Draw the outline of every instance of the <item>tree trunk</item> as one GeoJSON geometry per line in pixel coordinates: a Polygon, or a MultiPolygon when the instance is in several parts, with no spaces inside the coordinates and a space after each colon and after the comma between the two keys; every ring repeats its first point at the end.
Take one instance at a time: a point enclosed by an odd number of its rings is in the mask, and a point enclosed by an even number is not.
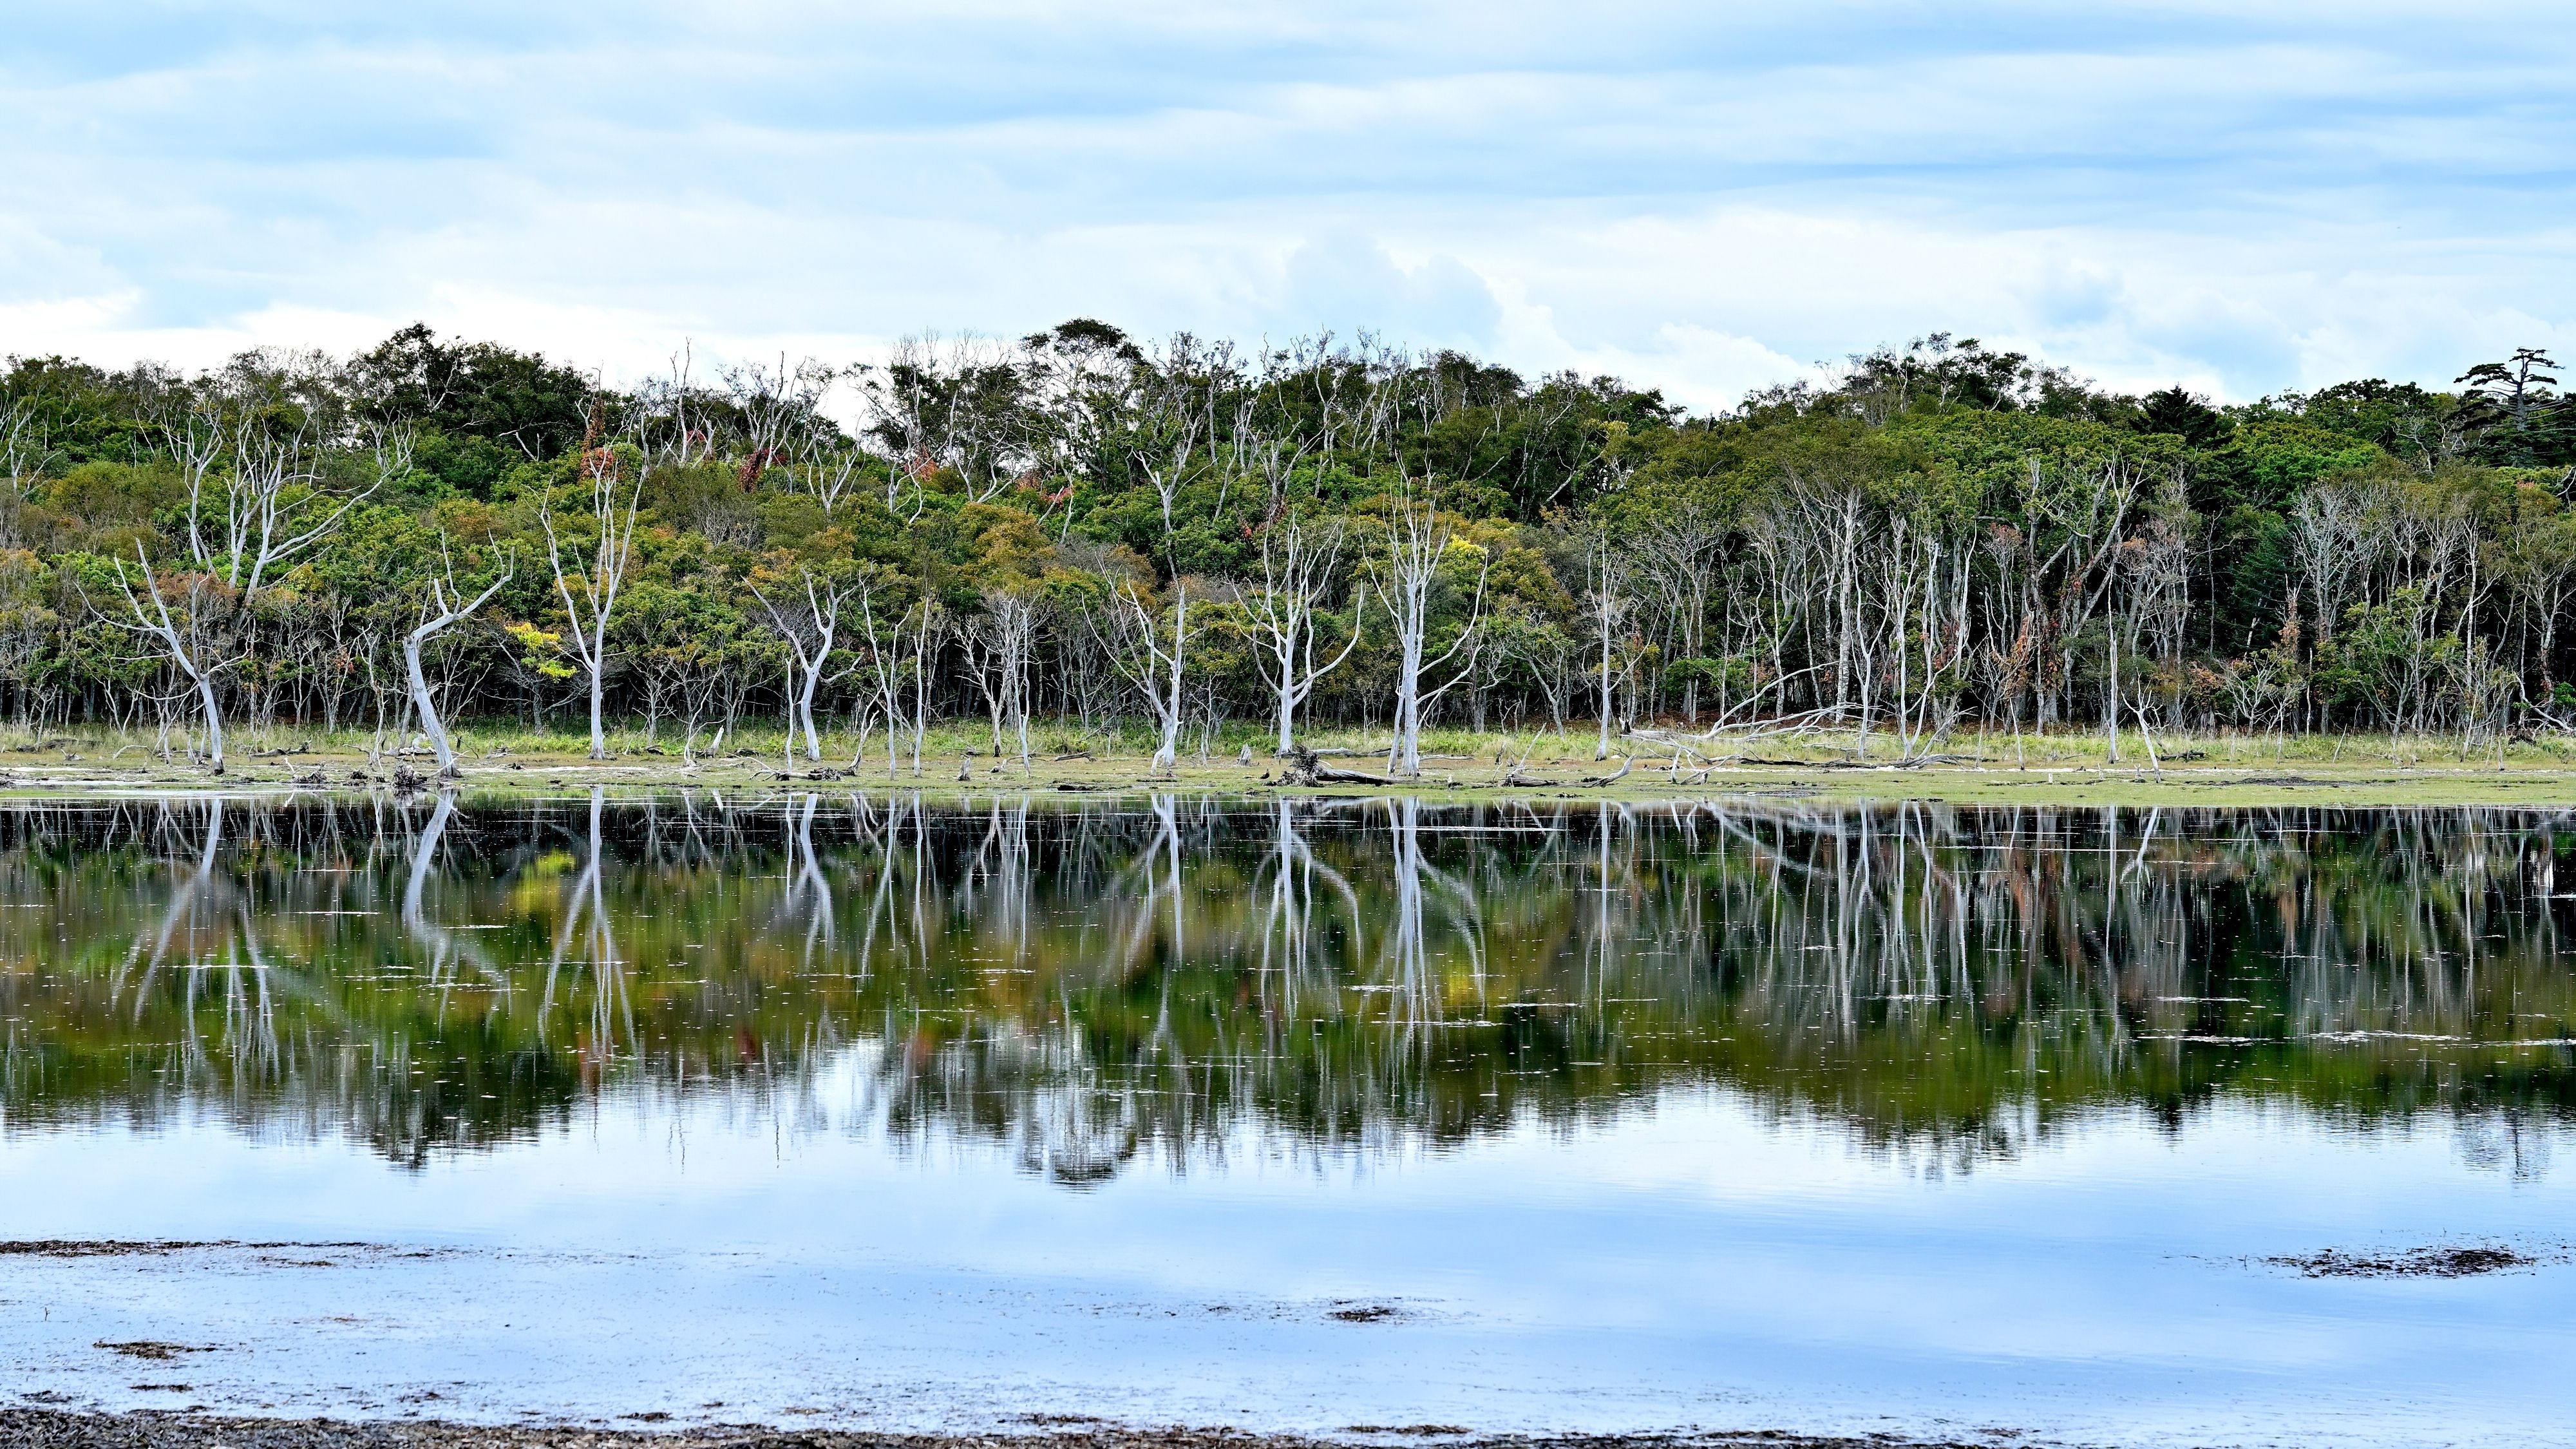
{"type": "Polygon", "coordinates": [[[823,661],[819,656],[805,672],[805,679],[796,703],[798,717],[806,738],[806,751],[810,762],[818,762],[823,758],[813,714],[813,703],[818,689],[822,671],[823,661]]]}
{"type": "Polygon", "coordinates": [[[423,729],[433,747],[440,776],[452,776],[458,773],[454,753],[425,676],[421,654],[421,635],[415,633],[405,638],[404,651],[411,695],[423,729]]]}
{"type": "Polygon", "coordinates": [[[211,678],[190,665],[189,672],[199,692],[207,736],[210,773],[220,775],[225,771],[223,726],[220,705],[211,678]]]}
{"type": "Polygon", "coordinates": [[[589,712],[591,743],[590,758],[594,760],[607,759],[603,722],[604,675],[600,669],[594,668],[591,676],[589,700],[589,712]]]}

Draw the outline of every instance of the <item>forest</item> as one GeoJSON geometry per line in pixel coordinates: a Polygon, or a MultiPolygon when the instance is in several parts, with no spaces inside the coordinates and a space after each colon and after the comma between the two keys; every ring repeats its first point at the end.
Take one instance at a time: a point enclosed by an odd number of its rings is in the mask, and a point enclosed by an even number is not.
{"type": "Polygon", "coordinates": [[[2472,365],[2444,389],[2372,378],[2221,407],[2180,387],[2124,396],[2033,358],[1943,333],[1852,357],[1832,380],[1772,388],[1708,416],[1614,377],[1526,376],[1464,356],[1323,336],[1252,348],[1186,335],[1151,341],[1084,319],[1018,340],[914,338],[870,365],[673,362],[631,388],[532,353],[409,327],[354,357],[264,349],[206,373],[10,356],[0,401],[0,713],[21,729],[123,729],[221,772],[228,731],[293,727],[421,742],[452,773],[460,727],[567,732],[598,758],[640,747],[688,754],[756,726],[812,761],[831,747],[917,774],[930,730],[969,721],[986,750],[1150,748],[1159,770],[1219,739],[1286,753],[1310,730],[1364,731],[1395,777],[1420,774],[1426,731],[1554,730],[1607,757],[1624,737],[1830,740],[1865,757],[1924,759],[1964,732],[2122,733],[2380,731],[2491,741],[2576,727],[2568,612],[2576,597],[2576,404],[2540,350],[2472,365]]]}

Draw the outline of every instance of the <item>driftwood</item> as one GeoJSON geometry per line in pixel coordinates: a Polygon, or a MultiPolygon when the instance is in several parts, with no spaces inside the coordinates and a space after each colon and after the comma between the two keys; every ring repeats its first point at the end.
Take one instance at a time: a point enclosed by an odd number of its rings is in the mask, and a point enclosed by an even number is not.
{"type": "Polygon", "coordinates": [[[1289,780],[1301,785],[1338,784],[1360,784],[1385,787],[1391,787],[1399,783],[1389,778],[1336,768],[1320,763],[1317,751],[1300,747],[1294,747],[1287,753],[1289,780]]]}
{"type": "Polygon", "coordinates": [[[1615,772],[1605,776],[1584,778],[1577,783],[1590,787],[1606,786],[1623,778],[1632,771],[1634,760],[1634,756],[1623,757],[1620,768],[1615,772]]]}
{"type": "Polygon", "coordinates": [[[1676,759],[1681,754],[1687,754],[1700,761],[1711,761],[1715,758],[1692,745],[1663,731],[1631,729],[1623,732],[1624,737],[1645,741],[1658,746],[1676,751],[1676,759]]]}
{"type": "Polygon", "coordinates": [[[826,766],[820,766],[808,772],[801,773],[793,768],[778,770],[759,770],[754,772],[757,777],[781,781],[792,781],[801,779],[817,781],[832,781],[856,775],[858,771],[826,766]]]}

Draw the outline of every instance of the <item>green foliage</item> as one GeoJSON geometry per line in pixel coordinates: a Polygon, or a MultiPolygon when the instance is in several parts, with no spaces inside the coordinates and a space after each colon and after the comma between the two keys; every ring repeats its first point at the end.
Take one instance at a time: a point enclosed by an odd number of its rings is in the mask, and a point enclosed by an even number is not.
{"type": "Polygon", "coordinates": [[[2175,437],[2192,449],[2206,451],[2221,443],[2233,428],[2232,422],[2200,396],[2191,394],[2178,384],[2150,394],[2140,400],[2138,413],[2129,423],[2137,432],[2175,437]]]}
{"type": "Polygon", "coordinates": [[[2391,467],[2394,461],[2378,446],[2297,418],[2269,418],[2246,423],[2222,446],[2202,456],[2192,473],[2191,498],[2195,507],[2208,512],[2241,507],[2283,512],[2297,493],[2319,481],[2391,467]]]}
{"type": "MultiPolygon", "coordinates": [[[[374,421],[418,425],[424,433],[474,441],[491,448],[458,448],[452,453],[465,476],[498,477],[491,461],[502,447],[529,458],[553,457],[583,438],[587,407],[596,391],[585,375],[494,343],[442,343],[426,325],[412,324],[351,361],[347,385],[360,414],[374,421]]],[[[486,496],[469,486],[460,490],[486,496]]]]}
{"type": "Polygon", "coordinates": [[[226,709],[327,720],[403,707],[399,646],[437,587],[510,576],[484,612],[433,646],[449,715],[523,718],[531,729],[587,688],[547,531],[575,576],[600,567],[594,474],[639,512],[600,685],[610,714],[728,720],[781,707],[786,647],[752,590],[803,606],[808,579],[865,594],[827,662],[823,709],[859,706],[904,617],[934,625],[910,679],[935,717],[980,708],[965,641],[996,597],[1040,605],[1027,682],[1036,708],[1106,731],[1140,706],[1111,669],[1098,625],[1117,580],[1194,599],[1190,710],[1208,727],[1273,711],[1251,656],[1264,557],[1286,520],[1347,530],[1315,604],[1318,645],[1359,644],[1305,706],[1325,724],[1384,720],[1398,667],[1391,636],[1368,602],[1399,498],[1435,506],[1452,529],[1426,643],[1470,672],[1431,723],[1591,711],[1605,623],[1622,719],[1757,703],[1764,713],[1905,711],[1908,731],[1953,729],[1963,718],[2068,720],[2102,707],[2115,642],[2170,720],[2226,714],[2348,723],[2489,718],[2497,694],[2540,696],[2576,668],[2576,541],[2554,364],[2537,352],[2469,369],[2457,394],[2369,379],[2222,409],[2178,386],[2122,397],[2024,355],[1940,333],[1856,357],[1841,380],[1771,389],[1718,416],[1687,417],[1656,392],[1609,377],[1529,376],[1453,352],[1407,355],[1306,341],[1250,353],[1186,334],[1155,345],[1081,318],[1012,344],[907,348],[857,381],[849,432],[820,403],[830,370],[731,369],[619,391],[540,356],[411,327],[352,359],[256,352],[200,376],[21,357],[0,374],[0,703],[22,717],[126,721],[182,693],[117,581],[140,550],[220,666],[226,709]],[[323,528],[245,588],[244,492],[271,463],[288,477],[268,502],[323,528]]]}

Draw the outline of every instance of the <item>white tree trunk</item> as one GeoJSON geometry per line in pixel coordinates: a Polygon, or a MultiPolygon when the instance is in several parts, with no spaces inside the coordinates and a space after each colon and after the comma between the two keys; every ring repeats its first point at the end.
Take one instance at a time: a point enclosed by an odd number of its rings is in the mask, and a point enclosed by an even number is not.
{"type": "Polygon", "coordinates": [[[421,652],[427,641],[481,609],[510,579],[506,572],[473,600],[460,608],[448,606],[443,584],[433,579],[433,601],[441,610],[436,616],[425,620],[405,637],[404,652],[411,697],[424,732],[434,749],[440,777],[453,777],[460,774],[453,748],[426,678],[421,652]]]}
{"type": "Polygon", "coordinates": [[[589,674],[590,759],[605,760],[604,701],[606,633],[630,561],[642,480],[642,470],[621,511],[614,492],[619,470],[613,463],[589,463],[582,470],[590,488],[589,506],[599,534],[586,573],[576,575],[569,569],[548,507],[540,506],[540,522],[547,541],[550,562],[580,663],[589,674]]]}
{"type": "Polygon", "coordinates": [[[1437,658],[1427,657],[1427,643],[1437,571],[1452,536],[1431,505],[1407,498],[1397,503],[1383,570],[1373,582],[1398,638],[1399,655],[1389,770],[1408,779],[1420,775],[1420,732],[1426,706],[1470,673],[1474,658],[1444,682],[1425,689],[1424,674],[1442,667],[1473,646],[1481,616],[1484,576],[1480,571],[1475,598],[1457,639],[1437,658]]]}

